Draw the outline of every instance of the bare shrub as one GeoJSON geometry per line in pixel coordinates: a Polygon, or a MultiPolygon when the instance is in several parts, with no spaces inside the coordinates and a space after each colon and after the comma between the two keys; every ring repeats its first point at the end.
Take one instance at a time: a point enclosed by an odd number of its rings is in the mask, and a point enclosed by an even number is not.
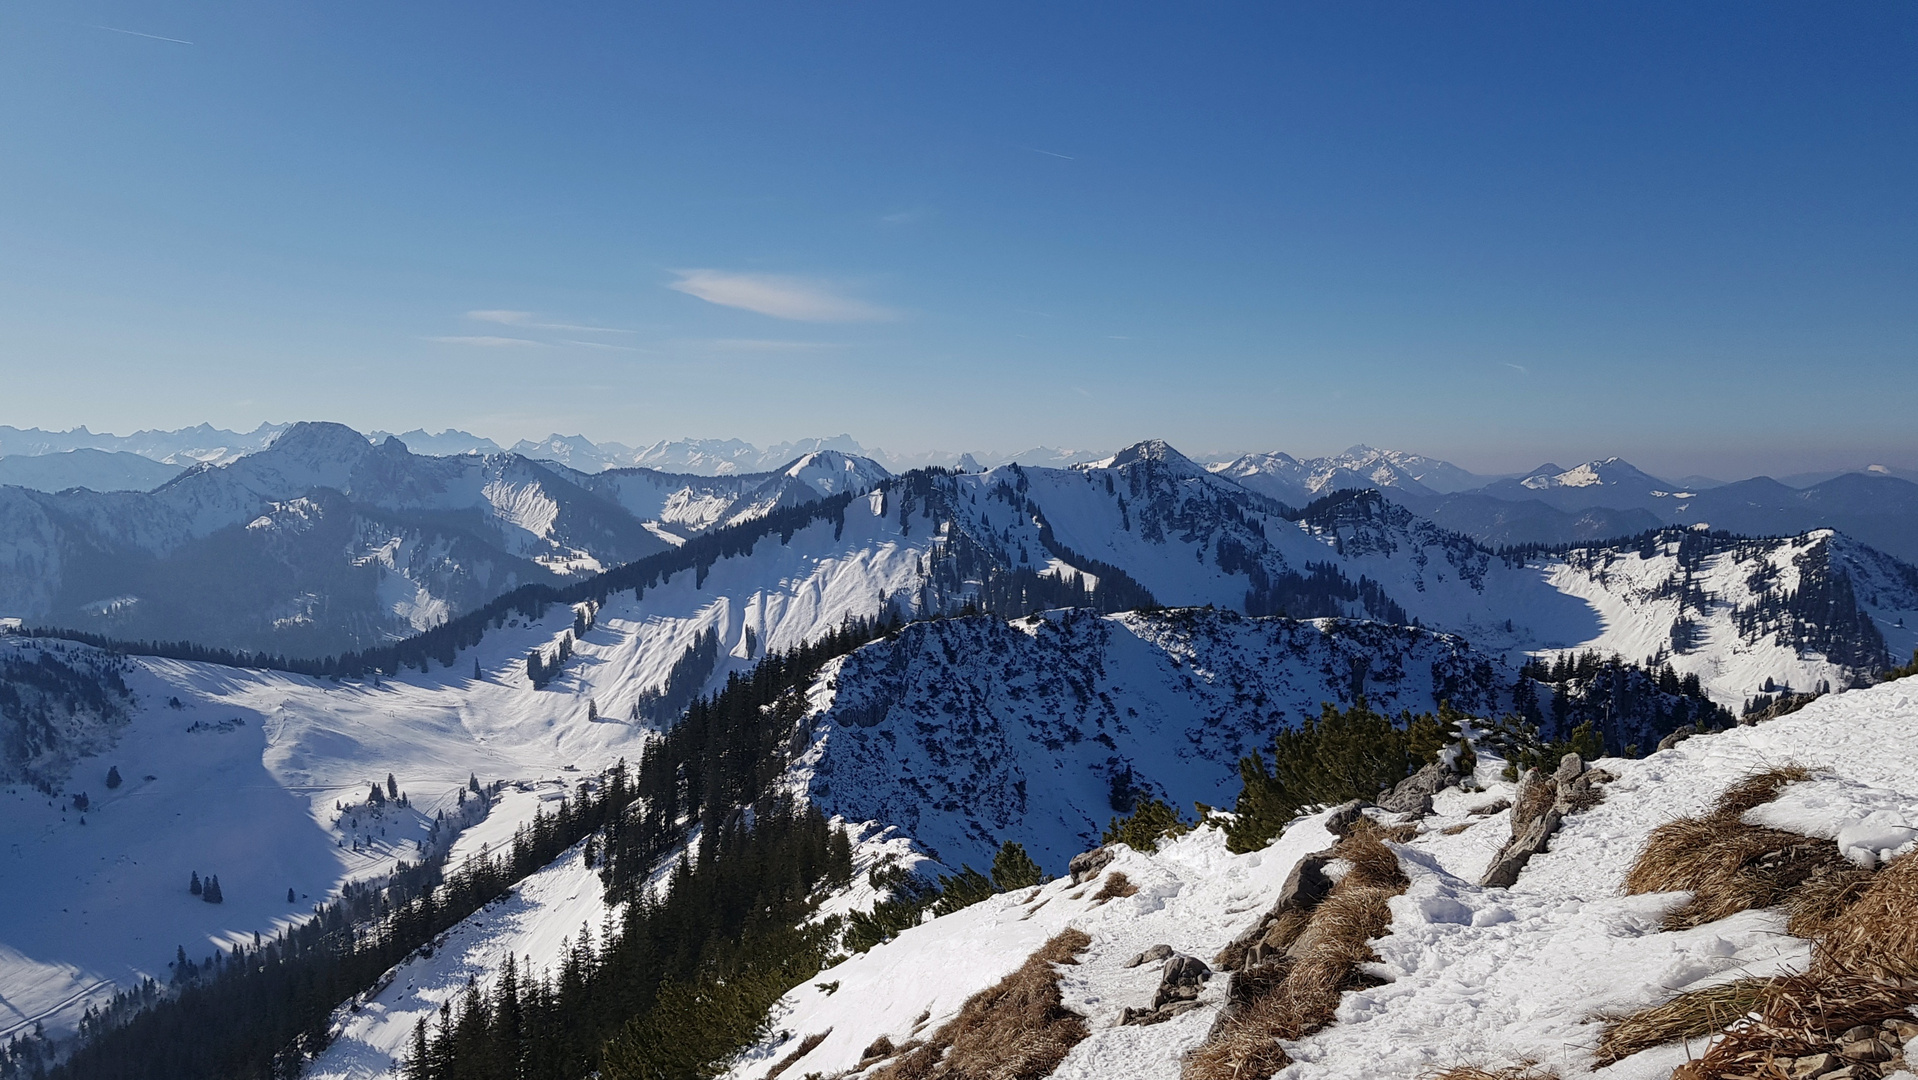
{"type": "Polygon", "coordinates": [[[1091,943],[1088,935],[1069,927],[1046,943],[1017,970],[995,985],[970,997],[953,1020],[941,1026],[925,1044],[914,1047],[872,1075],[872,1080],[1037,1080],[1050,1074],[1073,1046],[1090,1034],[1083,1017],[1064,1008],[1056,965],[1077,963],[1077,955],[1091,943]]]}

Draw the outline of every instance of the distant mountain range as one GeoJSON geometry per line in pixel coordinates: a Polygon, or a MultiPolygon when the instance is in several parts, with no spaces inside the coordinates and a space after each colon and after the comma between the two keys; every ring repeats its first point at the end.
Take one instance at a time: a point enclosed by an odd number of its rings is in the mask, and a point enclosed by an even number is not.
{"type": "Polygon", "coordinates": [[[639,467],[587,474],[512,453],[417,456],[396,438],[376,444],[340,424],[302,423],[286,429],[269,447],[226,464],[198,464],[150,492],[42,491],[0,486],[0,614],[77,626],[128,638],[190,639],[224,647],[314,655],[341,652],[429,627],[521,584],[560,581],[667,550],[694,535],[828,495],[867,488],[890,474],[874,463],[829,451],[800,455],[782,470],[717,477],[669,474],[639,467]]]}
{"type": "MultiPolygon", "coordinates": [[[[1566,467],[1549,463],[1520,476],[1486,476],[1429,456],[1359,445],[1333,456],[1300,459],[1278,451],[1201,461],[1209,470],[1288,506],[1301,506],[1338,490],[1376,488],[1436,523],[1490,545],[1565,544],[1630,536],[1664,525],[1701,525],[1752,535],[1790,535],[1821,527],[1832,527],[1909,561],[1918,562],[1918,471],[1874,464],[1854,470],[1727,482],[1698,476],[1672,481],[1655,477],[1616,457],[1566,467]]],[[[394,436],[374,431],[369,445],[396,438],[415,456],[502,455],[563,466],[572,473],[589,475],[637,468],[684,476],[751,477],[776,471],[807,454],[830,452],[866,460],[893,474],[931,465],[973,471],[1016,462],[1027,467],[1063,468],[1109,461],[1110,453],[1036,447],[1010,454],[986,451],[891,454],[844,435],[760,447],[738,439],[679,439],[637,447],[556,434],[503,447],[489,439],[451,428],[434,434],[418,429],[394,436]]],[[[59,433],[0,426],[0,481],[49,493],[82,486],[100,492],[150,490],[195,464],[229,464],[270,444],[288,425],[263,425],[245,434],[202,425],[173,431],[142,431],[126,437],[90,433],[85,427],[59,433]]]]}

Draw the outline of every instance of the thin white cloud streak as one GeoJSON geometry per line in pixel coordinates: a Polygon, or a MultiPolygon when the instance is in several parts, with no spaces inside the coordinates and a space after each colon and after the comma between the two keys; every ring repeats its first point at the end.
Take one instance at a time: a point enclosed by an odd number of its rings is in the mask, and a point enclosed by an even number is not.
{"type": "Polygon", "coordinates": [[[534,321],[534,313],[524,311],[487,309],[467,312],[465,316],[468,320],[496,323],[501,325],[558,331],[627,334],[633,334],[639,332],[631,329],[579,324],[544,322],[534,321]]]}
{"type": "Polygon", "coordinates": [[[781,319],[821,323],[885,322],[898,317],[893,311],[859,300],[839,295],[823,284],[805,278],[701,269],[674,271],[680,278],[666,287],[718,305],[737,308],[781,319]]]}
{"type": "Polygon", "coordinates": [[[812,342],[771,339],[709,339],[693,343],[708,348],[727,351],[760,352],[817,351],[842,348],[841,343],[825,342],[812,342]]]}
{"type": "Polygon", "coordinates": [[[1527,367],[1514,363],[1504,361],[1503,366],[1507,367],[1522,374],[1530,375],[1530,373],[1527,367]]]}
{"type": "Polygon", "coordinates": [[[638,347],[582,340],[566,339],[559,343],[563,345],[593,349],[639,353],[646,353],[655,351],[638,347]]]}
{"type": "Polygon", "coordinates": [[[155,40],[193,46],[195,43],[191,41],[158,35],[122,28],[108,26],[100,24],[86,24],[93,28],[155,40]]]}
{"type": "Polygon", "coordinates": [[[477,335],[454,335],[452,336],[433,336],[425,338],[429,342],[480,347],[501,348],[529,347],[536,348],[548,347],[545,343],[530,339],[499,336],[477,335]]]}
{"type": "Polygon", "coordinates": [[[1065,160],[1074,161],[1076,157],[1036,148],[1028,147],[1027,149],[1032,152],[1065,160]]]}

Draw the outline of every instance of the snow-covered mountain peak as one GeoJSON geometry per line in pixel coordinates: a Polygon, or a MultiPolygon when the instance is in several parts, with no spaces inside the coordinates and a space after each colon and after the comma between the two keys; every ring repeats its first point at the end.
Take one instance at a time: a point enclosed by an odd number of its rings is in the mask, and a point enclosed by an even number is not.
{"type": "Polygon", "coordinates": [[[1527,489],[1542,491],[1560,488],[1623,487],[1635,491],[1661,487],[1668,488],[1672,486],[1645,473],[1617,456],[1581,464],[1570,469],[1563,469],[1551,464],[1544,465],[1521,480],[1520,484],[1527,489]]]}
{"type": "Polygon", "coordinates": [[[784,476],[807,484],[822,494],[829,495],[845,491],[864,491],[892,476],[889,471],[872,459],[833,450],[807,452],[782,471],[784,476]]]}
{"type": "Polygon", "coordinates": [[[1081,466],[1090,469],[1104,468],[1121,470],[1143,462],[1161,463],[1180,475],[1203,476],[1209,472],[1163,440],[1151,439],[1142,441],[1126,448],[1104,461],[1081,466]]]}

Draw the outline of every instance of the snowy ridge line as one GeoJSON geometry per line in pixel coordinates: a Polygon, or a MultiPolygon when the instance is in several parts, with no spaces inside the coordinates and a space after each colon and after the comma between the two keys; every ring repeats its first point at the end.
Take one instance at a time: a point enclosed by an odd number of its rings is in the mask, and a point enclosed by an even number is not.
{"type": "Polygon", "coordinates": [[[548,605],[598,600],[625,589],[645,589],[682,570],[696,569],[703,575],[717,560],[749,552],[757,541],[777,531],[785,542],[799,529],[821,519],[842,518],[854,495],[843,493],[816,502],[774,510],[765,516],[696,537],[679,547],[605,571],[583,581],[565,586],[527,584],[480,607],[399,642],[316,661],[207,647],[188,642],[123,641],[81,630],[57,627],[0,626],[0,634],[67,640],[126,655],[146,656],[318,677],[397,672],[400,668],[437,658],[449,667],[456,652],[480,642],[488,624],[513,613],[537,619],[548,605]]]}

